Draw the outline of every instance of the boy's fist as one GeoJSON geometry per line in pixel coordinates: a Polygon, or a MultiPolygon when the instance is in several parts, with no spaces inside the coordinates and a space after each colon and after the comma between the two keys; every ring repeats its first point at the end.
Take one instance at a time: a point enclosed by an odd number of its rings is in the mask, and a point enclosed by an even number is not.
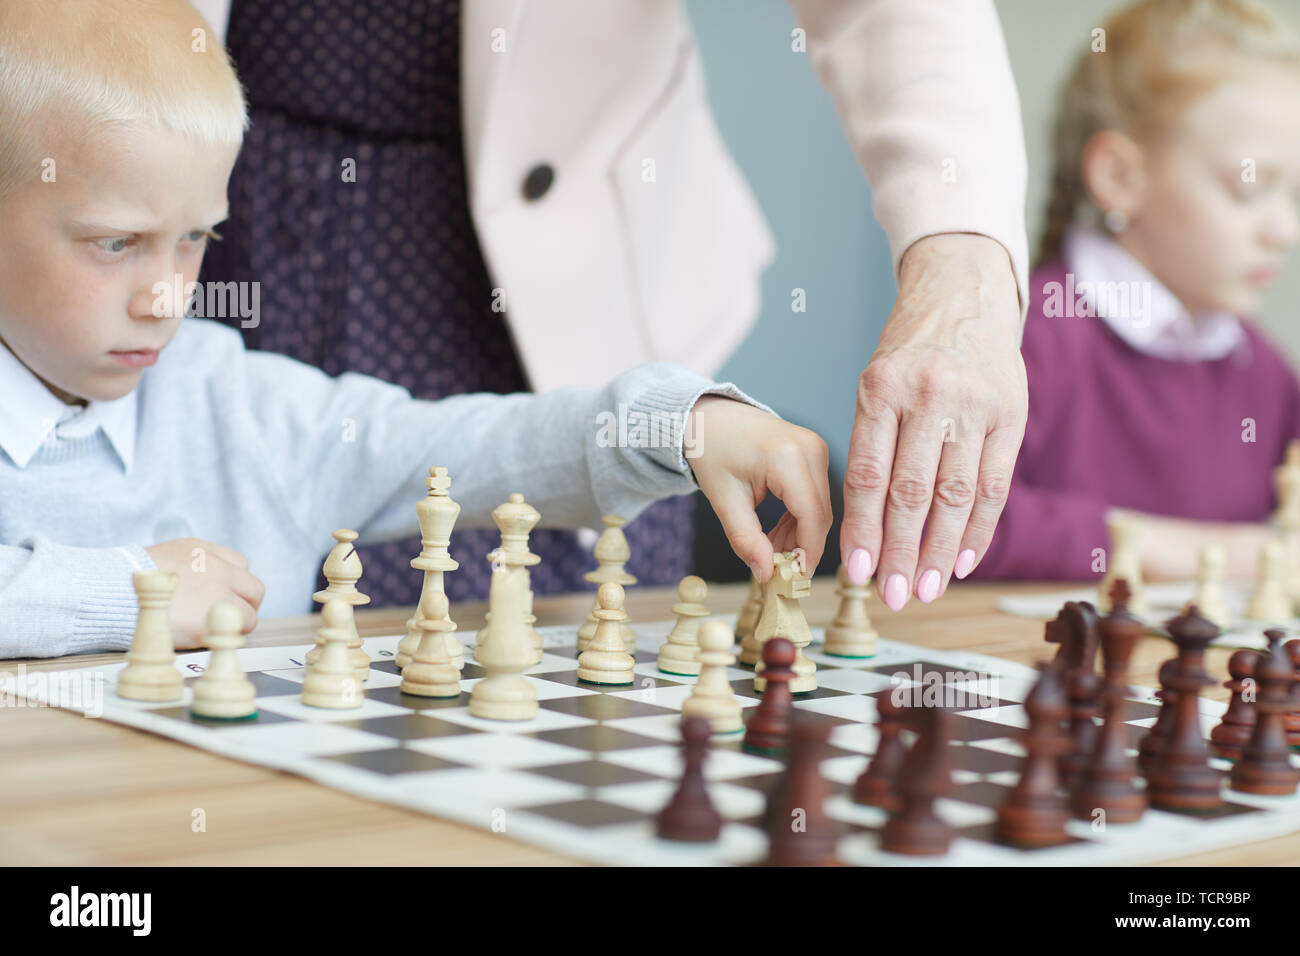
{"type": "Polygon", "coordinates": [[[159,570],[174,572],[180,579],[171,610],[171,619],[177,648],[185,649],[202,647],[206,617],[212,605],[222,601],[230,602],[240,611],[242,618],[241,632],[246,634],[253,630],[257,622],[256,610],[263,600],[265,589],[261,581],[248,571],[248,560],[239,551],[211,542],[194,538],[181,538],[160,543],[146,549],[159,570]]]}

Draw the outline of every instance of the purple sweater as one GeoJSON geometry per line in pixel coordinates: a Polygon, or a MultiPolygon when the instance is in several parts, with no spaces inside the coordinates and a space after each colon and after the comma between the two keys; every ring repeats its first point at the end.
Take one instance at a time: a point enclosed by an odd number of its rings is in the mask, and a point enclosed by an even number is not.
{"type": "Polygon", "coordinates": [[[1300,384],[1283,358],[1259,331],[1244,322],[1245,338],[1234,354],[1218,361],[1182,362],[1147,356],[1129,347],[1098,318],[1060,318],[1044,315],[1045,284],[1065,281],[1066,266],[1059,259],[1036,270],[1030,281],[1030,304],[1022,345],[1029,390],[1029,418],[1008,501],[991,545],[974,576],[1035,579],[1092,579],[1092,549],[1109,547],[1104,515],[1111,506],[1192,519],[1249,522],[1266,521],[1274,507],[1273,470],[1282,461],[1287,441],[1300,435],[1300,384]],[[1243,440],[1249,421],[1254,421],[1254,442],[1243,440]]]}

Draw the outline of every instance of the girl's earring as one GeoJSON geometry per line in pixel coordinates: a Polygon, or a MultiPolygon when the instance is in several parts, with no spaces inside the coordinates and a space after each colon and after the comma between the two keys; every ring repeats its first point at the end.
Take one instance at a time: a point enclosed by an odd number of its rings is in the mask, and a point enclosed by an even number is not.
{"type": "Polygon", "coordinates": [[[1104,224],[1107,230],[1114,234],[1122,233],[1127,227],[1129,223],[1127,214],[1118,209],[1112,209],[1105,212],[1103,219],[1104,224]]]}

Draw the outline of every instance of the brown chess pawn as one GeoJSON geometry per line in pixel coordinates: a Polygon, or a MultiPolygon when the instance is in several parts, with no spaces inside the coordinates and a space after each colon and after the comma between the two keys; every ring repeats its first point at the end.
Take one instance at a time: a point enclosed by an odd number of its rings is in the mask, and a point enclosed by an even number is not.
{"type": "Polygon", "coordinates": [[[712,731],[710,721],[703,716],[686,717],[681,726],[684,771],[679,787],[669,802],[659,814],[657,822],[657,833],[660,839],[690,842],[713,842],[719,837],[723,820],[711,801],[705,783],[703,769],[708,753],[712,731]]]}
{"type": "Polygon", "coordinates": [[[1178,694],[1172,683],[1177,672],[1178,662],[1176,657],[1163,662],[1158,672],[1160,690],[1155,693],[1161,701],[1161,707],[1156,722],[1143,737],[1139,745],[1138,763],[1143,774],[1149,774],[1159,753],[1168,741],[1175,719],[1178,694]]]}
{"type": "Polygon", "coordinates": [[[1128,754],[1127,726],[1124,721],[1124,703],[1129,692],[1128,679],[1129,663],[1137,642],[1144,631],[1144,624],[1127,612],[1129,594],[1126,581],[1119,577],[1112,585],[1109,596],[1113,610],[1099,622],[1105,681],[1103,692],[1105,720],[1089,759],[1071,795],[1071,810],[1078,819],[1093,821],[1100,812],[1107,823],[1125,823],[1138,821],[1146,807],[1146,798],[1136,785],[1136,762],[1128,754]]]}
{"type": "Polygon", "coordinates": [[[1070,749],[1057,761],[1062,783],[1068,789],[1072,789],[1079,780],[1096,744],[1097,730],[1095,719],[1101,715],[1101,700],[1102,684],[1100,679],[1095,673],[1078,671],[1069,680],[1070,749]]]}
{"type": "Polygon", "coordinates": [[[1033,847],[1057,845],[1070,840],[1065,828],[1068,817],[1066,802],[1059,790],[1057,760],[1070,748],[1070,740],[1063,725],[1068,712],[1067,698],[1057,673],[1045,664],[1039,664],[1040,677],[1023,704],[1029,719],[1029,729],[1023,739],[1026,755],[1020,779],[997,815],[996,834],[1003,841],[1015,845],[1033,847]]]}
{"type": "Polygon", "coordinates": [[[1257,694],[1255,670],[1260,656],[1258,652],[1247,649],[1240,649],[1231,654],[1227,666],[1231,678],[1222,685],[1233,693],[1229,705],[1219,724],[1214,727],[1211,733],[1211,749],[1216,756],[1227,759],[1236,760],[1240,758],[1242,749],[1251,739],[1256,721],[1255,701],[1257,694]]]}
{"type": "Polygon", "coordinates": [[[952,838],[951,828],[935,813],[934,802],[952,792],[951,761],[952,713],[942,708],[914,705],[904,709],[904,724],[919,733],[904,762],[898,787],[902,800],[900,809],[886,823],[881,832],[880,848],[887,852],[911,855],[941,855],[947,852],[952,838]]]}
{"type": "Polygon", "coordinates": [[[1290,658],[1295,674],[1291,695],[1290,709],[1284,717],[1284,724],[1289,744],[1292,748],[1300,750],[1300,639],[1294,639],[1285,643],[1284,648],[1290,658]]]}
{"type": "Polygon", "coordinates": [[[793,707],[789,685],[793,677],[793,667],[796,657],[796,648],[788,638],[774,636],[762,644],[762,656],[767,682],[760,702],[749,718],[742,746],[745,751],[765,755],[778,755],[784,753],[788,744],[791,714],[793,707]]]}
{"type": "Polygon", "coordinates": [[[798,712],[792,726],[787,769],[769,795],[763,818],[769,837],[769,854],[765,863],[770,866],[808,866],[831,865],[837,863],[835,851],[838,834],[836,824],[825,814],[824,803],[829,789],[820,771],[820,765],[826,753],[832,722],[826,718],[798,712]]]}
{"type": "Polygon", "coordinates": [[[1300,781],[1300,773],[1290,764],[1290,752],[1284,728],[1284,716],[1292,705],[1291,692],[1296,677],[1289,653],[1279,644],[1284,633],[1276,628],[1265,631],[1269,650],[1255,664],[1255,675],[1260,688],[1256,709],[1257,717],[1251,738],[1242,749],[1241,756],[1230,773],[1231,789],[1246,793],[1281,796],[1294,794],[1300,781]]]}
{"type": "Polygon", "coordinates": [[[896,813],[901,807],[901,797],[897,788],[899,774],[907,755],[907,748],[900,736],[903,725],[901,707],[894,701],[891,690],[877,699],[879,741],[874,756],[857,780],[853,790],[853,800],[858,803],[874,806],[896,813]]]}
{"type": "Polygon", "coordinates": [[[1178,649],[1178,664],[1171,685],[1178,693],[1174,721],[1169,738],[1157,755],[1148,774],[1148,793],[1151,806],[1167,810],[1205,812],[1221,807],[1223,774],[1209,765],[1209,750],[1200,722],[1199,705],[1201,688],[1214,682],[1204,671],[1204,650],[1219,633],[1218,626],[1200,615],[1194,605],[1185,613],[1169,621],[1166,626],[1178,649]]]}

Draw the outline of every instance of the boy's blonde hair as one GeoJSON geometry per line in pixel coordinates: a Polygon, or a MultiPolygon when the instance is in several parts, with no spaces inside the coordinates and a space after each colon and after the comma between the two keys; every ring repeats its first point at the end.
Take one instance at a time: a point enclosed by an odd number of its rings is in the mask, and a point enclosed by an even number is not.
{"type": "Polygon", "coordinates": [[[166,128],[208,144],[231,145],[240,143],[249,121],[242,89],[221,41],[198,12],[184,0],[3,0],[0,4],[0,198],[20,182],[40,178],[49,147],[42,144],[57,126],[91,136],[137,124],[166,128]]]}
{"type": "Polygon", "coordinates": [[[1142,0],[1115,13],[1103,26],[1104,33],[1093,41],[1104,40],[1104,50],[1089,49],[1081,55],[1065,86],[1057,114],[1053,140],[1053,169],[1046,221],[1037,256],[1038,265],[1056,257],[1067,229],[1081,211],[1097,218],[1083,182],[1082,160],[1085,144],[1097,133],[1108,128],[1122,131],[1144,142],[1165,133],[1192,102],[1233,76],[1246,63],[1273,63],[1300,67],[1300,44],[1291,28],[1268,7],[1254,0],[1142,0]]]}

